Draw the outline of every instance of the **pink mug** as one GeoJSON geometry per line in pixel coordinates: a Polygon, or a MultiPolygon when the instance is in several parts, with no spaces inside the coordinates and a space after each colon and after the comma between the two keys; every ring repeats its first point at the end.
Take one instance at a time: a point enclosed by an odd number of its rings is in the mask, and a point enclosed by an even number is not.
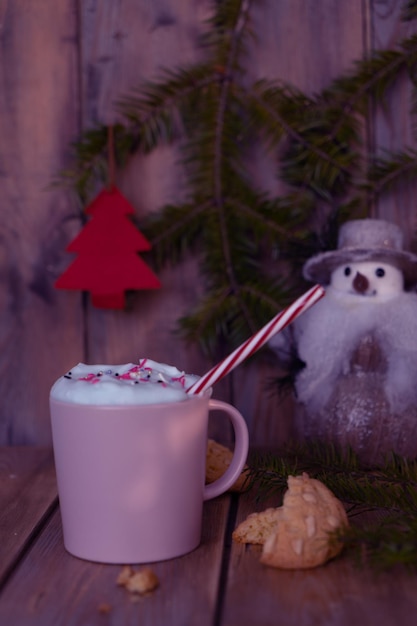
{"type": "Polygon", "coordinates": [[[50,399],[52,434],[65,548],[73,555],[91,561],[120,564],[153,562],[180,556],[196,548],[201,540],[203,501],[213,498],[226,491],[236,481],[244,466],[248,451],[248,431],[244,418],[233,406],[210,398],[210,392],[201,396],[191,396],[184,401],[143,405],[86,405],[50,399]],[[232,423],[235,435],[234,457],[226,473],[212,484],[205,486],[205,470],[209,410],[224,411],[232,423]]]}

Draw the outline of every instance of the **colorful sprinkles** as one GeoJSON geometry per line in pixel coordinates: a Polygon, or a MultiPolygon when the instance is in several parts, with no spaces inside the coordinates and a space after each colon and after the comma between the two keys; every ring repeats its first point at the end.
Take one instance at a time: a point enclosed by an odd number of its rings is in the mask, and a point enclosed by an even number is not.
{"type": "Polygon", "coordinates": [[[154,369],[147,364],[148,360],[147,358],[140,360],[138,365],[135,365],[122,373],[108,369],[104,371],[92,372],[80,377],[74,378],[72,371],[67,372],[63,377],[68,379],[82,381],[92,384],[96,384],[102,381],[116,379],[119,381],[124,381],[128,384],[151,383],[157,383],[164,387],[174,384],[178,384],[184,389],[186,385],[186,376],[183,371],[179,376],[171,376],[154,369]]]}

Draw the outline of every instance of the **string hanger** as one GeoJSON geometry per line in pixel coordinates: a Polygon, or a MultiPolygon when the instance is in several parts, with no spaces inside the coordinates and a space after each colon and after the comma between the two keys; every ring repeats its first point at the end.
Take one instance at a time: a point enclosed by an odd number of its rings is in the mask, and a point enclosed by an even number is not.
{"type": "Polygon", "coordinates": [[[110,124],[107,128],[107,159],[108,163],[107,186],[108,190],[110,191],[114,188],[115,184],[116,166],[115,154],[114,137],[114,126],[110,124]]]}

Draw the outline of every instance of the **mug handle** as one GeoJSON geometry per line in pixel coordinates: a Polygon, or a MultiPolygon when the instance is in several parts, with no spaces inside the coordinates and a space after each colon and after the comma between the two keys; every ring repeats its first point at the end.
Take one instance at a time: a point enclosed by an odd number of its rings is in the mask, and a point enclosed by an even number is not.
{"type": "Polygon", "coordinates": [[[235,438],[235,444],[233,457],[229,466],[223,475],[212,483],[204,486],[203,501],[214,498],[225,492],[235,483],[242,471],[246,462],[249,448],[249,438],[248,429],[245,421],[240,412],[229,404],[219,400],[209,399],[209,410],[221,410],[227,414],[233,426],[235,438]]]}

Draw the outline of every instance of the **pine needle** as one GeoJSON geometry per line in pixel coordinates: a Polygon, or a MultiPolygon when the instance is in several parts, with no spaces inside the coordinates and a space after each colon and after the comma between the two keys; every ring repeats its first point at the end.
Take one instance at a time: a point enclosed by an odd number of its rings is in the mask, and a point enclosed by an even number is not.
{"type": "MultiPolygon", "coordinates": [[[[399,184],[417,176],[417,152],[410,146],[376,156],[363,150],[371,107],[383,108],[394,94],[400,78],[411,82],[413,97],[409,114],[413,121],[417,107],[417,35],[412,35],[355,63],[317,94],[307,94],[282,80],[252,79],[247,70],[249,54],[258,43],[252,19],[253,8],[263,0],[213,0],[201,45],[202,61],[163,69],[158,80],[141,82],[116,104],[121,122],[114,127],[115,161],[121,169],[135,151],[147,155],[160,145],[175,144],[179,154],[179,163],[186,182],[185,193],[138,224],[152,244],[152,255],[157,266],[174,265],[193,254],[198,260],[202,287],[195,305],[178,322],[178,332],[187,341],[198,342],[216,359],[220,350],[232,350],[306,289],[300,268],[309,256],[335,246],[337,229],[345,220],[368,216],[372,203],[399,184]],[[271,165],[282,193],[276,197],[260,187],[253,174],[254,152],[271,165]]],[[[75,190],[84,206],[107,177],[107,127],[100,126],[86,131],[74,146],[74,166],[61,173],[61,182],[75,190]]],[[[409,21],[417,17],[415,0],[404,2],[402,18],[409,21]]]]}

